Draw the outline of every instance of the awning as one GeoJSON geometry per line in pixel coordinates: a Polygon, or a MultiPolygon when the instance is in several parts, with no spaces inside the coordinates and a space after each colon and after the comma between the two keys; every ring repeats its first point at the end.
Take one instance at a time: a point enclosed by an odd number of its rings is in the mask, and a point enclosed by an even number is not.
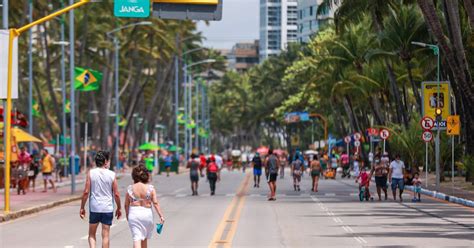
{"type": "Polygon", "coordinates": [[[15,137],[17,143],[24,142],[35,142],[42,143],[42,140],[41,140],[26,132],[19,128],[12,128],[12,133],[13,137],[15,137]]]}

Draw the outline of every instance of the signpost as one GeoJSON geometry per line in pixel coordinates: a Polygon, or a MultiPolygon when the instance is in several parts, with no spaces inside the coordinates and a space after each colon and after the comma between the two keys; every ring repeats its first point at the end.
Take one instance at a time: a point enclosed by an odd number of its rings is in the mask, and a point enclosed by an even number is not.
{"type": "Polygon", "coordinates": [[[350,157],[350,149],[349,151],[350,147],[351,138],[350,136],[346,136],[344,139],[345,144],[346,142],[347,149],[346,151],[348,156],[350,157]]]}
{"type": "Polygon", "coordinates": [[[380,137],[383,141],[383,153],[385,153],[386,149],[386,140],[390,137],[390,133],[388,129],[382,128],[379,133],[380,133],[380,137]]]}
{"type": "Polygon", "coordinates": [[[420,124],[423,129],[422,138],[425,143],[425,184],[427,188],[428,186],[428,143],[432,141],[433,137],[433,133],[431,131],[434,127],[434,119],[428,116],[426,116],[421,119],[420,124]]]}
{"type": "Polygon", "coordinates": [[[192,20],[199,20],[218,21],[222,19],[223,0],[153,0],[153,16],[164,19],[192,20]]]}
{"type": "Polygon", "coordinates": [[[354,137],[355,142],[354,143],[355,148],[356,146],[357,153],[359,153],[359,149],[360,145],[361,145],[360,140],[362,136],[359,132],[356,132],[353,137],[354,137]]]}

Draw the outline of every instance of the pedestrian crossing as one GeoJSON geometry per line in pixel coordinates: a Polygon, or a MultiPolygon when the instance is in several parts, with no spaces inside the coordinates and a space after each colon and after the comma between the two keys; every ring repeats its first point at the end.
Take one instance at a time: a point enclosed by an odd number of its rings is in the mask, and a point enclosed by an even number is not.
{"type": "MultiPolygon", "coordinates": [[[[305,193],[284,193],[278,194],[277,192],[277,197],[285,197],[292,198],[317,196],[320,197],[329,197],[333,198],[338,197],[358,197],[359,193],[336,193],[332,192],[324,193],[305,193]]],[[[179,194],[157,194],[158,198],[175,198],[198,197],[211,197],[209,193],[202,193],[197,196],[193,196],[190,194],[181,193],[179,194]]],[[[252,198],[269,197],[267,193],[250,193],[246,195],[252,198]]],[[[216,193],[215,197],[227,197],[231,198],[236,196],[236,193],[227,194],[221,193],[216,193]]],[[[412,196],[411,194],[402,194],[406,198],[412,196]]]]}

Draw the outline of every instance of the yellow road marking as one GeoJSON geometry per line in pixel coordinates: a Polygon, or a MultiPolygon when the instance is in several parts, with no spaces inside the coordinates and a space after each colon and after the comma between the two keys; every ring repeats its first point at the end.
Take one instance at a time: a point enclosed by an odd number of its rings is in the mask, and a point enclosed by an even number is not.
{"type": "Polygon", "coordinates": [[[235,235],[242,210],[245,203],[246,195],[249,189],[249,185],[251,174],[247,173],[236,194],[231,202],[227,208],[218,226],[208,247],[211,248],[217,247],[222,245],[224,247],[231,247],[233,239],[235,235]],[[223,237],[224,233],[227,229],[227,234],[223,237]]]}

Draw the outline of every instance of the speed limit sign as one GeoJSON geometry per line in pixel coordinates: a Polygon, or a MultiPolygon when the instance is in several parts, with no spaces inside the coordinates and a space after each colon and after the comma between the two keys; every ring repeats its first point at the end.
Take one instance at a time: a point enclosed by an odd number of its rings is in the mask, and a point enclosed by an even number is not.
{"type": "Polygon", "coordinates": [[[358,140],[354,142],[354,146],[359,147],[361,145],[360,140],[359,142],[358,140]]]}
{"type": "Polygon", "coordinates": [[[390,137],[390,133],[389,130],[388,130],[384,128],[383,128],[381,129],[380,130],[380,138],[384,139],[382,140],[386,140],[390,137]]]}
{"type": "Polygon", "coordinates": [[[350,136],[346,136],[344,139],[344,142],[348,144],[349,143],[351,142],[351,137],[350,136]]]}
{"type": "Polygon", "coordinates": [[[361,139],[362,135],[361,134],[357,132],[357,133],[354,134],[354,138],[357,142],[358,141],[361,139]]]}
{"type": "Polygon", "coordinates": [[[432,141],[433,137],[433,133],[429,130],[425,130],[422,135],[422,137],[423,141],[427,143],[431,141],[432,141]]]}

